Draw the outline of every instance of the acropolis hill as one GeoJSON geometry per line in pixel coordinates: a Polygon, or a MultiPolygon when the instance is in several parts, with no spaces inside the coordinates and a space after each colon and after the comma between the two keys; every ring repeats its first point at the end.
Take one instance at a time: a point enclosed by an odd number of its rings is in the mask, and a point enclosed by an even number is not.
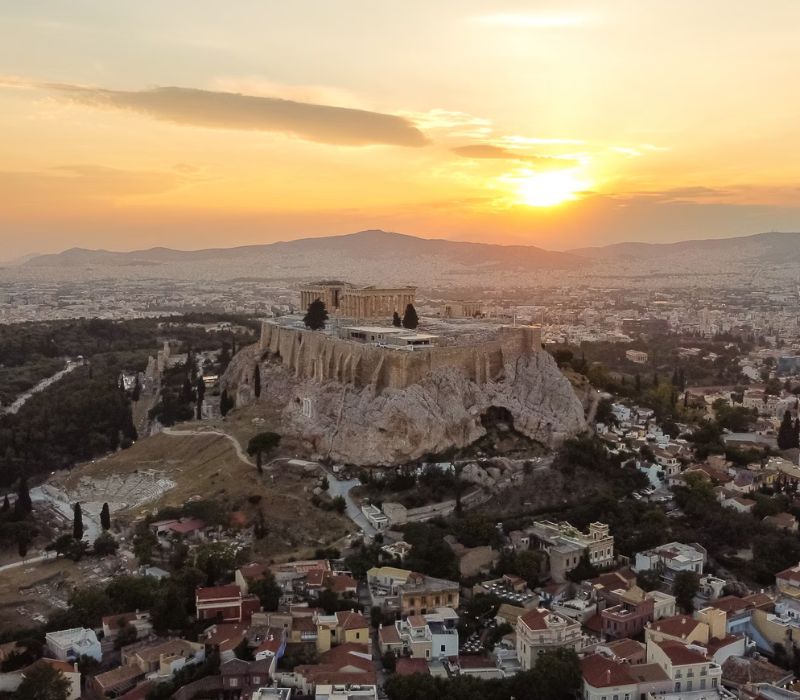
{"type": "Polygon", "coordinates": [[[343,339],[330,334],[292,327],[276,322],[264,321],[258,351],[292,371],[295,377],[321,382],[334,381],[360,388],[371,388],[379,392],[386,388],[401,389],[420,383],[426,375],[436,370],[451,368],[459,371],[467,378],[479,384],[502,379],[506,364],[541,349],[541,336],[539,327],[518,327],[500,326],[494,338],[476,343],[418,347],[411,351],[404,347],[362,343],[343,339]]]}
{"type": "Polygon", "coordinates": [[[561,373],[549,353],[543,351],[538,327],[473,324],[469,333],[443,321],[422,322],[416,331],[379,326],[340,318],[333,319],[323,331],[306,330],[299,316],[265,320],[259,342],[238,352],[222,379],[222,385],[248,419],[260,418],[297,447],[297,453],[314,458],[326,457],[357,465],[394,465],[470,445],[487,433],[484,418],[498,408],[508,413],[515,431],[549,448],[585,429],[583,406],[569,382],[561,373]],[[259,398],[254,395],[255,366],[259,367],[262,388],[259,398]]]}

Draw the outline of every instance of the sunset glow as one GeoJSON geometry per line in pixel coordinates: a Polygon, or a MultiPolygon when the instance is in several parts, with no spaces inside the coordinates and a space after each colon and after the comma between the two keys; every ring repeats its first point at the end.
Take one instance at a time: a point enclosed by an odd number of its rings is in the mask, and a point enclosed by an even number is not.
{"type": "Polygon", "coordinates": [[[577,198],[577,194],[586,188],[586,184],[574,171],[552,171],[554,172],[534,173],[520,181],[517,192],[521,203],[531,206],[544,207],[559,205],[577,198]]]}
{"type": "Polygon", "coordinates": [[[800,229],[796,162],[800,93],[793,89],[800,52],[794,34],[800,20],[800,2],[775,0],[767,13],[755,6],[732,13],[724,0],[676,5],[668,0],[569,2],[547,7],[533,1],[504,5],[476,0],[394,3],[239,2],[221,16],[215,2],[179,0],[166,4],[39,1],[0,6],[0,128],[4,137],[0,167],[0,229],[9,243],[1,258],[78,246],[119,249],[164,245],[186,248],[259,243],[378,227],[432,237],[565,247],[638,239],[644,229],[652,241],[800,229]],[[158,29],[151,23],[153,7],[158,7],[158,29]],[[558,216],[536,216],[551,207],[558,216]]]}

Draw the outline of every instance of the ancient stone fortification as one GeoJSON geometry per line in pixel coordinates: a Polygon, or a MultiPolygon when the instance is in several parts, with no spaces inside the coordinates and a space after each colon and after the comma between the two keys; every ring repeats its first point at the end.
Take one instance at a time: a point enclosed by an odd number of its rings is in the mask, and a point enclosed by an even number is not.
{"type": "Polygon", "coordinates": [[[387,388],[402,389],[418,383],[427,375],[436,370],[451,368],[459,371],[468,379],[479,384],[499,380],[504,375],[506,363],[515,361],[519,357],[541,350],[540,330],[536,327],[501,327],[495,340],[469,346],[451,346],[418,348],[413,351],[375,346],[337,338],[323,333],[281,326],[270,322],[263,322],[259,347],[262,353],[268,352],[299,378],[321,381],[331,380],[360,388],[371,387],[380,391],[387,388]]]}
{"type": "Polygon", "coordinates": [[[321,334],[269,325],[259,342],[237,353],[222,379],[222,385],[240,408],[250,405],[248,416],[259,413],[301,453],[313,458],[329,457],[337,461],[360,465],[397,465],[471,444],[487,433],[483,420],[493,407],[507,410],[517,431],[550,448],[585,429],[583,407],[568,380],[561,373],[549,353],[542,351],[534,328],[501,330],[496,340],[471,347],[446,347],[410,351],[392,350],[340,340],[321,334]],[[262,389],[258,398],[254,397],[254,367],[260,367],[262,389]]]}

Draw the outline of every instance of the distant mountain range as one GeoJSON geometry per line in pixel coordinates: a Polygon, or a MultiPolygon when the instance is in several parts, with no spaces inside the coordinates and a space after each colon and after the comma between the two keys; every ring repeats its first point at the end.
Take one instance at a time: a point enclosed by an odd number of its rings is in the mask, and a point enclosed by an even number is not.
{"type": "Polygon", "coordinates": [[[633,261],[673,260],[677,258],[694,258],[701,256],[721,262],[741,262],[750,261],[763,264],[800,262],[800,233],[769,232],[731,238],[692,240],[673,243],[659,244],[636,242],[629,242],[597,247],[589,247],[570,250],[569,253],[580,258],[601,261],[625,260],[633,261]]]}
{"type": "Polygon", "coordinates": [[[800,263],[800,233],[763,233],[735,238],[694,240],[665,244],[633,242],[555,252],[532,246],[488,244],[424,238],[378,230],[369,230],[351,234],[294,240],[263,245],[184,251],[161,247],[129,252],[72,248],[61,253],[35,256],[23,262],[27,267],[98,267],[153,266],[208,263],[237,265],[245,260],[249,264],[282,265],[286,270],[307,268],[307,260],[331,260],[368,261],[372,264],[390,264],[394,261],[440,264],[445,262],[463,269],[475,268],[476,272],[574,269],[593,264],[613,262],[650,263],[706,260],[708,264],[749,262],[760,264],[800,263]]]}
{"type": "Polygon", "coordinates": [[[279,257],[283,260],[321,254],[350,257],[356,259],[376,261],[401,259],[408,261],[417,258],[443,258],[454,264],[484,268],[539,269],[570,268],[580,265],[581,259],[567,253],[549,251],[533,246],[510,246],[420,238],[414,236],[377,230],[369,230],[351,234],[314,238],[308,238],[262,245],[187,251],[159,248],[128,252],[117,252],[72,248],[61,253],[37,256],[23,263],[28,266],[110,266],[155,265],[180,262],[193,263],[212,260],[222,263],[248,259],[279,257]]]}

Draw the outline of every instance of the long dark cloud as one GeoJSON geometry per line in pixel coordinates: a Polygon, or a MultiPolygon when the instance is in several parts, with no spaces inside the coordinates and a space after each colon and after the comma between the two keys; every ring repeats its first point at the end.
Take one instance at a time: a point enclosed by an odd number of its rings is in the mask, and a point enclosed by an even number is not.
{"type": "Polygon", "coordinates": [[[178,87],[159,87],[138,91],[126,91],[48,83],[39,86],[77,103],[96,107],[135,111],[155,119],[181,124],[210,128],[278,132],[321,143],[356,146],[376,144],[416,147],[428,144],[427,138],[411,121],[399,116],[363,110],[294,101],[273,97],[265,97],[178,87]]]}
{"type": "Polygon", "coordinates": [[[575,160],[539,155],[522,153],[491,144],[471,144],[452,148],[452,152],[463,157],[477,159],[501,159],[522,161],[557,168],[571,167],[575,165],[575,160]]]}

